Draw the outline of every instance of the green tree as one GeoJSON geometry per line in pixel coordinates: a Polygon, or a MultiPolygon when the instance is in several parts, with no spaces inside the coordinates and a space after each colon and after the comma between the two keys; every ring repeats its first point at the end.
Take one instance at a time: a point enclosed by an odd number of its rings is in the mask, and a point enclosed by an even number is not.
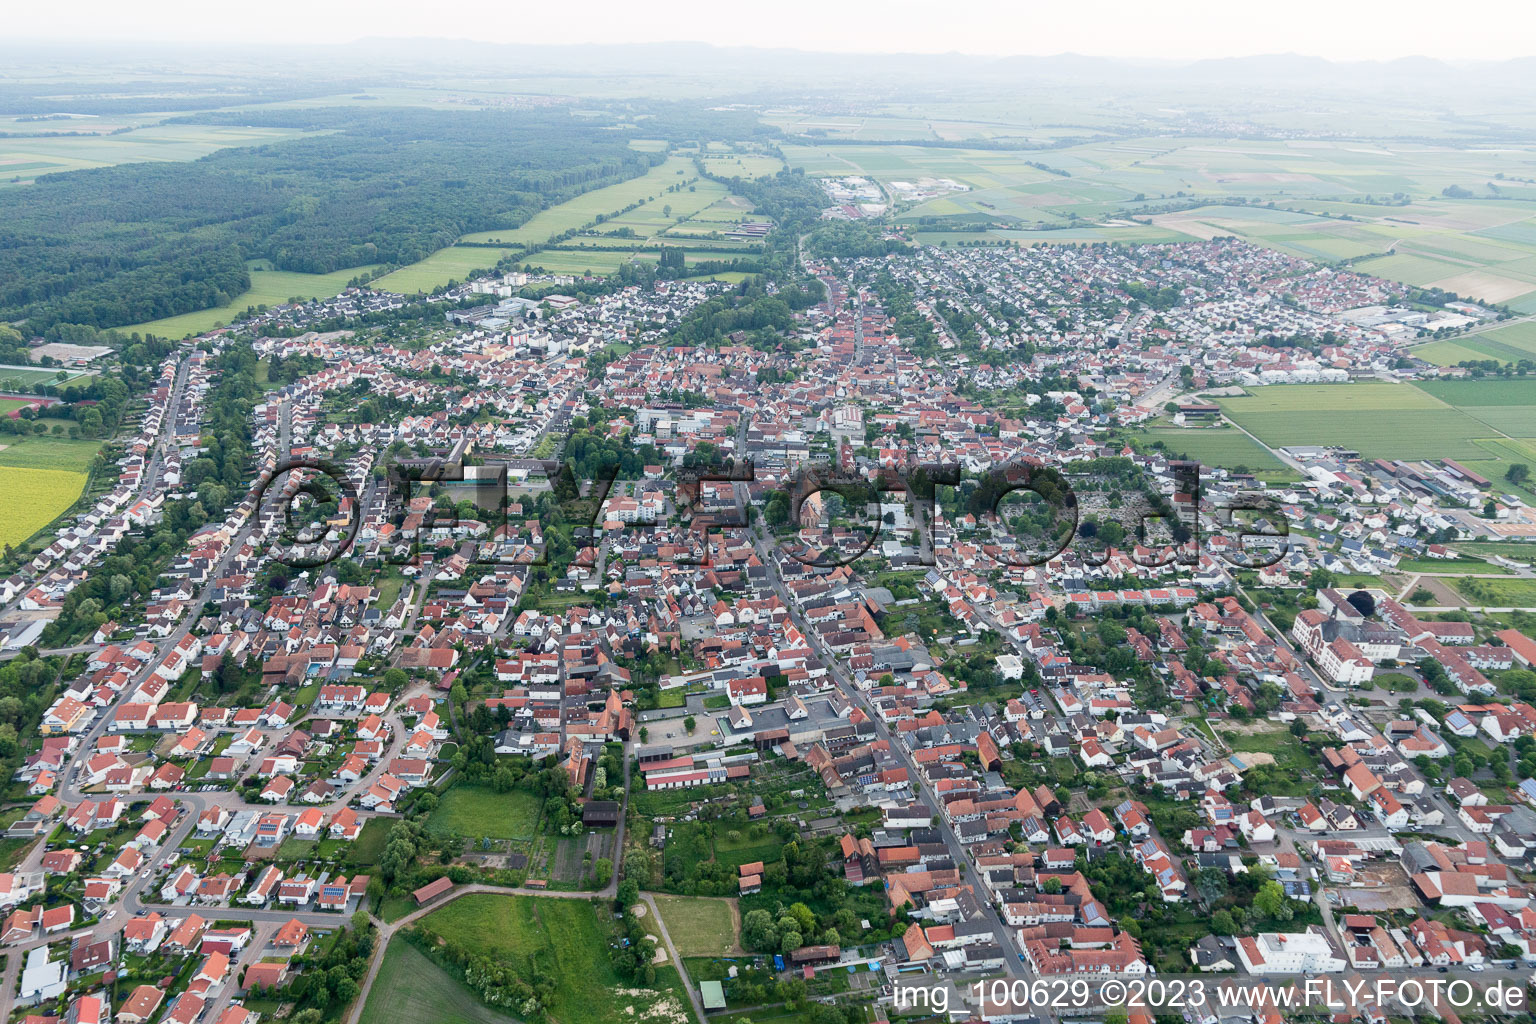
{"type": "Polygon", "coordinates": [[[765,909],[754,909],[745,914],[742,921],[742,942],[749,949],[761,952],[772,952],[778,945],[778,937],[771,914],[765,909]]]}
{"type": "Polygon", "coordinates": [[[1266,918],[1273,920],[1289,920],[1294,913],[1282,886],[1278,881],[1272,880],[1263,883],[1253,898],[1253,907],[1266,918]]]}

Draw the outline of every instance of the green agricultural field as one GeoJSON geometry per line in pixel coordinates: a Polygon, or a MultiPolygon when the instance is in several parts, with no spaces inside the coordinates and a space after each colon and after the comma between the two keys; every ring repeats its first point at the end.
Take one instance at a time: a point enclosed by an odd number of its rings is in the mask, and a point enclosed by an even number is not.
{"type": "Polygon", "coordinates": [[[473,271],[493,269],[500,259],[516,250],[477,246],[452,246],[438,251],[423,260],[390,273],[373,282],[374,287],[404,294],[427,292],[451,282],[464,282],[473,271]]]}
{"type": "Polygon", "coordinates": [[[1401,559],[1393,571],[1400,573],[1456,574],[1475,574],[1484,573],[1496,575],[1508,575],[1511,570],[1477,558],[1460,557],[1444,559],[1427,558],[1417,559],[1401,559]]]}
{"type": "Polygon", "coordinates": [[[1497,327],[1477,336],[1478,340],[1484,340],[1512,347],[1532,357],[1536,357],[1536,321],[1525,321],[1517,323],[1512,323],[1497,327]]]}
{"type": "Polygon", "coordinates": [[[712,154],[704,156],[704,166],[712,174],[726,178],[737,177],[748,178],[769,177],[779,172],[784,166],[783,162],[776,157],[763,154],[739,153],[712,154]]]}
{"type": "Polygon", "coordinates": [[[1411,354],[1439,365],[1455,365],[1463,361],[1491,359],[1506,363],[1536,359],[1536,322],[1525,321],[1415,348],[1411,354]]]}
{"type": "Polygon", "coordinates": [[[695,282],[708,282],[715,281],[730,284],[738,284],[754,276],[750,273],[739,271],[726,271],[718,273],[705,275],[698,275],[686,278],[683,280],[695,282]]]}
{"type": "Polygon", "coordinates": [[[1497,303],[1511,303],[1520,309],[1519,300],[1536,293],[1536,281],[1530,278],[1531,267],[1536,261],[1528,257],[1503,263],[1486,264],[1405,245],[1390,255],[1360,261],[1352,266],[1355,270],[1417,286],[1431,285],[1476,300],[1497,303]]]}
{"type": "Polygon", "coordinates": [[[1515,437],[1536,436],[1536,380],[1431,381],[1418,385],[1421,389],[1493,427],[1495,431],[1515,437]]]}
{"type": "Polygon", "coordinates": [[[0,545],[11,546],[18,545],[66,511],[80,495],[87,478],[85,473],[48,469],[0,467],[0,545]]]}
{"type": "Polygon", "coordinates": [[[351,280],[374,268],[358,267],[325,274],[309,274],[253,268],[250,273],[252,286],[249,290],[222,306],[121,328],[124,333],[135,331],[171,338],[178,338],[202,333],[229,322],[236,316],[255,306],[283,304],[294,298],[304,299],[328,298],[339,294],[351,280]]]}
{"type": "Polygon", "coordinates": [[[541,268],[544,272],[580,276],[589,272],[595,275],[611,274],[626,262],[654,262],[660,257],[655,253],[635,253],[607,250],[586,252],[562,250],[546,250],[529,256],[526,262],[537,270],[541,268]]]}
{"type": "Polygon", "coordinates": [[[1141,431],[1136,436],[1148,444],[1161,442],[1165,451],[1171,454],[1195,460],[1208,465],[1230,468],[1245,467],[1253,472],[1272,473],[1289,473],[1289,468],[1261,445],[1242,432],[1231,428],[1203,428],[1199,429],[1155,428],[1141,431]]]}
{"type": "Polygon", "coordinates": [[[686,1019],[689,1012],[671,981],[658,969],[658,991],[630,988],[614,973],[607,949],[612,935],[607,904],[570,899],[478,894],[463,897],[424,918],[422,924],[433,932],[501,962],[511,963],[522,976],[553,980],[555,987],[547,1009],[550,1017],[562,1024],[607,1024],[620,1019],[638,1022],[686,1019]]]}
{"type": "Polygon", "coordinates": [[[466,235],[462,241],[526,246],[545,243],[553,236],[590,226],[599,216],[609,217],[633,203],[653,200],[664,205],[688,195],[711,194],[717,199],[726,190],[707,180],[695,181],[696,193],[665,193],[668,187],[697,178],[697,170],[690,159],[672,157],[642,176],[588,192],[538,213],[524,224],[514,229],[500,229],[466,235]]]}
{"type": "Polygon", "coordinates": [[[531,839],[536,835],[542,802],[536,795],[519,790],[499,794],[485,786],[455,785],[442,794],[438,805],[428,820],[428,827],[435,831],[453,831],[468,838],[489,837],[494,839],[521,840],[531,839]]]}
{"type": "Polygon", "coordinates": [[[85,473],[101,446],[101,441],[60,438],[49,435],[0,435],[0,467],[6,467],[57,470],[85,473]]]}
{"type": "Polygon", "coordinates": [[[118,132],[112,131],[98,119],[90,119],[89,127],[102,134],[0,139],[0,186],[31,183],[42,174],[138,162],[193,160],[225,147],[259,145],[302,137],[307,133],[280,128],[179,124],[153,124],[118,132]]]}
{"type": "Polygon", "coordinates": [[[1163,227],[1143,225],[1135,222],[1127,222],[1084,227],[1050,228],[1035,231],[1013,230],[999,230],[990,232],[992,237],[1027,245],[1073,242],[1117,242],[1129,244],[1149,244],[1187,242],[1193,240],[1190,236],[1163,227]]]}
{"type": "MultiPolygon", "coordinates": [[[[1529,205],[1509,201],[1511,185],[1500,185],[1500,203],[1485,183],[1499,173],[1519,173],[1511,154],[1426,144],[1394,144],[1390,150],[1340,142],[1209,139],[1121,138],[1048,149],[976,150],[958,141],[953,147],[880,145],[882,139],[956,140],[976,137],[1047,138],[1052,130],[1013,109],[989,107],[977,120],[934,121],[926,117],[812,117],[773,111],[766,118],[802,140],[783,147],[788,163],[813,176],[862,175],[886,183],[946,177],[969,187],[900,208],[897,219],[918,229],[921,242],[940,241],[943,233],[923,231],[947,220],[1066,230],[1067,234],[1036,233],[1026,241],[1077,241],[1113,237],[1094,233],[1130,214],[1148,214],[1161,236],[1140,236],[1124,228],[1117,237],[1128,242],[1231,235],[1317,261],[1359,260],[1358,268],[1401,282],[1442,287],[1469,297],[1536,311],[1536,219],[1529,205]],[[1209,205],[1173,212],[1151,212],[1172,198],[1209,197],[1209,205]],[[804,135],[809,130],[871,143],[826,145],[804,135]],[[1442,193],[1450,185],[1470,187],[1476,198],[1446,198],[1442,193]]],[[[1290,124],[1284,115],[1273,115],[1272,124],[1290,124]]],[[[982,108],[961,104],[971,117],[982,108]]],[[[950,236],[951,244],[971,236],[950,236]]]]}
{"type": "Polygon", "coordinates": [[[1364,411],[1357,410],[1320,412],[1316,414],[1231,412],[1232,417],[1268,444],[1277,448],[1300,445],[1337,446],[1356,450],[1366,457],[1414,460],[1436,458],[1477,459],[1481,451],[1473,440],[1488,433],[1488,426],[1455,409],[1432,410],[1364,411]]]}
{"type": "Polygon", "coordinates": [[[1536,545],[1523,542],[1499,541],[1459,541],[1452,544],[1456,551],[1484,557],[1500,556],[1528,564],[1536,559],[1536,545]]]}
{"type": "Polygon", "coordinates": [[[1481,336],[1434,342],[1411,349],[1411,353],[1414,357],[1438,366],[1455,366],[1465,362],[1476,362],[1490,359],[1505,363],[1518,360],[1510,352],[1487,342],[1481,336]]]}
{"type": "Polygon", "coordinates": [[[402,937],[396,936],[389,942],[384,959],[361,1014],[361,1024],[518,1024],[516,1018],[500,1013],[481,1002],[475,992],[444,971],[402,937]]]}
{"type": "Polygon", "coordinates": [[[1351,410],[1389,411],[1442,408],[1445,404],[1426,394],[1413,385],[1371,381],[1352,384],[1328,385],[1274,385],[1252,388],[1247,396],[1217,400],[1225,407],[1229,406],[1241,412],[1329,412],[1351,410]]]}
{"type": "Polygon", "coordinates": [[[1277,448],[1298,445],[1330,445],[1352,448],[1369,457],[1412,459],[1445,458],[1473,460],[1486,459],[1489,453],[1475,441],[1499,433],[1499,429],[1411,385],[1371,382],[1345,385],[1285,385],[1256,388],[1247,396],[1218,399],[1226,414],[1269,445],[1277,448]]]}
{"type": "Polygon", "coordinates": [[[739,949],[734,899],[656,895],[654,899],[671,938],[682,956],[718,956],[734,952],[739,949]]]}

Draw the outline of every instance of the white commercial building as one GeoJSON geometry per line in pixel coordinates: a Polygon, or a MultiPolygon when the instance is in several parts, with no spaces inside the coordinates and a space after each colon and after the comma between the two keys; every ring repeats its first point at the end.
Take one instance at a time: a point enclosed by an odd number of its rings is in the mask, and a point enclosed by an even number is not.
{"type": "Polygon", "coordinates": [[[1240,937],[1237,941],[1237,952],[1247,971],[1256,974],[1272,973],[1341,972],[1348,966],[1345,960],[1337,954],[1325,935],[1310,930],[1302,933],[1262,933],[1253,937],[1240,937]]]}

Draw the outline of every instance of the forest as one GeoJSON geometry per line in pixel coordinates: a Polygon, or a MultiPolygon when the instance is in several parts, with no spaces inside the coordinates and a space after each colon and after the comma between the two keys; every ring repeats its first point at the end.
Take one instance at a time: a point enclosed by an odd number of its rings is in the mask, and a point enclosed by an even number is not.
{"type": "Polygon", "coordinates": [[[739,114],[660,104],[642,117],[630,108],[579,117],[566,110],[449,112],[407,108],[364,112],[348,108],[222,112],[188,115],[185,122],[295,127],[315,134],[268,145],[221,150],[197,161],[133,164],[43,176],[33,185],[0,193],[0,320],[25,321],[32,334],[64,322],[103,328],[139,323],[223,304],[250,288],[248,261],[264,260],[277,270],[313,273],[415,262],[470,232],[516,227],[542,208],[591,189],[643,174],[666,154],[629,148],[631,135],[677,143],[704,137],[754,136],[765,130],[739,114]]]}

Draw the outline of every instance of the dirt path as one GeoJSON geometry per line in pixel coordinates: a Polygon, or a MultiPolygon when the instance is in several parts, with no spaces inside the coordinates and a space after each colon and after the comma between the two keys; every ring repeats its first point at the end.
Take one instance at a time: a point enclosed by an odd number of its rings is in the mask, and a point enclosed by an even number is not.
{"type": "Polygon", "coordinates": [[[739,901],[734,898],[726,898],[726,902],[730,910],[732,921],[732,931],[738,937],[738,941],[731,946],[730,953],[737,955],[743,955],[746,951],[739,945],[739,937],[742,931],[742,919],[739,907],[739,901]]]}

